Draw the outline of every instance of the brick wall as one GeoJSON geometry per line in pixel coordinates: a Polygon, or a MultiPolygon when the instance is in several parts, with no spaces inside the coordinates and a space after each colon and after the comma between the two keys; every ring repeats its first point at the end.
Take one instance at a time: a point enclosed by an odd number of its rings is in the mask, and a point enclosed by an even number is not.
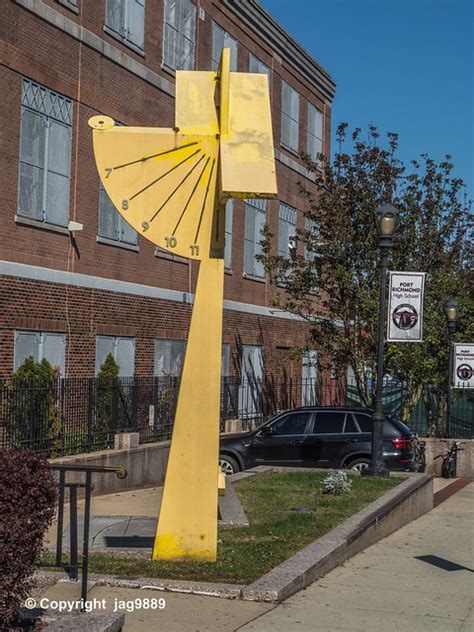
{"type": "MultiPolygon", "coordinates": [[[[89,117],[103,112],[128,125],[172,126],[174,122],[174,98],[86,45],[14,2],[7,2],[0,13],[0,82],[4,88],[0,93],[0,182],[2,188],[0,246],[0,260],[190,292],[194,291],[198,269],[197,262],[179,263],[155,256],[155,246],[139,235],[137,251],[98,242],[99,181],[93,156],[91,131],[87,124],[89,117]],[[72,240],[68,235],[15,221],[17,205],[21,91],[23,76],[73,99],[70,206],[69,218],[85,225],[72,240]]],[[[152,374],[153,366],[153,341],[155,337],[185,337],[189,321],[189,306],[86,289],[5,277],[0,288],[5,316],[1,323],[1,373],[8,374],[13,365],[13,332],[15,328],[28,329],[62,330],[70,334],[67,349],[68,373],[72,375],[89,375],[95,370],[95,334],[129,330],[136,338],[136,375],[152,374]]],[[[300,129],[300,149],[306,150],[306,104],[308,100],[325,113],[325,151],[329,151],[330,103],[314,86],[274,53],[271,46],[235,16],[223,3],[213,0],[202,0],[198,3],[205,10],[205,20],[196,17],[196,69],[210,69],[212,53],[212,19],[239,41],[238,70],[247,71],[249,50],[271,68],[271,94],[276,148],[300,165],[299,157],[279,146],[281,107],[281,79],[289,82],[301,94],[300,129]]],[[[105,0],[79,0],[79,13],[72,11],[54,0],[43,0],[42,4],[113,45],[123,57],[142,64],[172,84],[174,75],[162,67],[163,49],[163,0],[146,0],[145,54],[141,55],[104,30],[105,0]]],[[[234,358],[231,364],[237,372],[238,344],[257,344],[257,340],[264,341],[266,366],[301,373],[299,369],[274,342],[284,337],[288,348],[301,345],[307,334],[302,324],[270,317],[256,317],[235,311],[225,314],[224,340],[232,342],[234,358]]],[[[225,275],[225,299],[264,306],[268,305],[269,283],[243,278],[244,203],[237,199],[234,203],[232,273],[225,275]]],[[[311,191],[313,184],[284,164],[277,162],[279,200],[298,208],[298,227],[303,228],[303,201],[296,182],[303,180],[311,191]]],[[[274,236],[278,234],[278,200],[268,202],[268,220],[274,236]]]]}

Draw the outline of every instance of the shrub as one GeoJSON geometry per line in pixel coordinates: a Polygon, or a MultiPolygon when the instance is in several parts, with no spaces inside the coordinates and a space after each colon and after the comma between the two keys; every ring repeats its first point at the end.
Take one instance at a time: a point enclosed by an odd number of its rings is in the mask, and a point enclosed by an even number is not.
{"type": "Polygon", "coordinates": [[[327,477],[322,482],[323,493],[335,495],[343,495],[349,493],[352,487],[352,484],[345,471],[330,470],[327,477]]]}
{"type": "Polygon", "coordinates": [[[93,434],[99,437],[105,433],[115,430],[119,430],[128,425],[126,420],[128,403],[124,390],[122,382],[119,377],[119,370],[121,369],[110,352],[104,362],[100,367],[97,375],[96,386],[96,391],[95,422],[92,429],[93,434]]]}
{"type": "Polygon", "coordinates": [[[51,456],[55,456],[61,445],[61,416],[57,404],[58,398],[59,372],[45,359],[37,363],[32,357],[28,357],[24,362],[12,375],[8,385],[8,401],[6,413],[6,428],[12,445],[18,448],[22,447],[45,451],[51,456]]]}
{"type": "Polygon", "coordinates": [[[17,609],[28,595],[32,582],[33,575],[41,550],[44,533],[53,520],[57,494],[57,484],[45,458],[28,450],[21,451],[13,450],[0,450],[0,549],[0,622],[5,625],[13,621],[17,609]]]}

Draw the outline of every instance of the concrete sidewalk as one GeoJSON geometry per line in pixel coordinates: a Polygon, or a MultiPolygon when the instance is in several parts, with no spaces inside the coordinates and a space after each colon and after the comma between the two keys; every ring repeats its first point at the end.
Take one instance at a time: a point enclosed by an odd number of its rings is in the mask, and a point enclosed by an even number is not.
{"type": "Polygon", "coordinates": [[[471,483],[432,511],[362,552],[312,585],[252,622],[236,629],[248,632],[286,632],[294,630],[318,632],[332,632],[336,630],[374,632],[381,630],[387,632],[403,630],[439,632],[474,631],[474,484],[471,483]]]}

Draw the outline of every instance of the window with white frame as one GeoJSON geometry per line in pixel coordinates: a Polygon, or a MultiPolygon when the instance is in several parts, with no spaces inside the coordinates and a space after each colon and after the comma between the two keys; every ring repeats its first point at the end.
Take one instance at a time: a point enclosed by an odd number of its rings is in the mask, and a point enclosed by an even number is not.
{"type": "Polygon", "coordinates": [[[99,218],[99,237],[116,242],[119,244],[137,245],[137,233],[124,219],[114,206],[108,195],[100,183],[99,218]]]}
{"type": "Polygon", "coordinates": [[[28,357],[32,357],[36,362],[40,362],[45,358],[54,367],[58,368],[61,376],[64,376],[65,368],[65,334],[49,332],[19,331],[14,331],[14,370],[18,369],[28,357]]]}
{"type": "Polygon", "coordinates": [[[130,377],[134,375],[135,343],[135,339],[128,337],[112,336],[98,335],[96,338],[96,375],[105,361],[110,353],[119,367],[119,377],[130,377]]]}
{"type": "Polygon", "coordinates": [[[213,21],[212,60],[212,70],[217,70],[219,66],[221,55],[222,48],[230,48],[230,70],[235,72],[237,69],[237,41],[217,24],[213,21]]]}
{"type": "Polygon", "coordinates": [[[105,26],[122,39],[127,44],[137,48],[142,52],[144,49],[144,29],[145,7],[145,0],[106,0],[106,15],[105,26]]]}
{"type": "Polygon", "coordinates": [[[58,0],[60,4],[62,4],[69,8],[77,9],[78,5],[78,0],[58,0]]]}
{"type": "Polygon", "coordinates": [[[71,100],[47,88],[24,78],[22,89],[19,178],[18,215],[27,218],[50,224],[67,227],[69,220],[69,202],[70,188],[71,134],[73,107],[71,100]]]}
{"type": "Polygon", "coordinates": [[[290,243],[294,242],[296,230],[296,209],[283,203],[280,203],[279,214],[278,254],[278,256],[288,259],[290,258],[290,243]]]}
{"type": "Polygon", "coordinates": [[[177,377],[181,375],[183,365],[186,346],[186,340],[168,339],[155,339],[155,350],[154,373],[155,377],[166,377],[170,376],[177,377]]]}
{"type": "Polygon", "coordinates": [[[303,352],[302,359],[302,387],[301,391],[302,395],[302,405],[305,406],[314,405],[318,402],[316,401],[317,387],[317,372],[318,352],[315,350],[307,350],[303,352]]]}
{"type": "Polygon", "coordinates": [[[232,232],[233,224],[233,213],[234,201],[231,197],[226,203],[225,216],[225,237],[224,260],[226,270],[231,270],[232,266],[232,242],[233,230],[232,232]]]}
{"type": "Polygon", "coordinates": [[[270,68],[266,65],[254,55],[251,53],[249,53],[249,73],[265,74],[270,78],[270,68]]]}
{"type": "Polygon", "coordinates": [[[242,345],[241,384],[239,390],[239,410],[241,417],[249,417],[260,413],[262,409],[262,389],[263,367],[263,351],[261,346],[249,345],[242,345]]]}
{"type": "Polygon", "coordinates": [[[299,93],[294,90],[288,83],[282,80],[282,108],[281,131],[281,142],[284,146],[297,152],[299,148],[299,93]]]}
{"type": "Polygon", "coordinates": [[[260,243],[262,239],[262,230],[266,223],[266,200],[262,199],[252,198],[246,200],[245,216],[244,253],[244,272],[248,275],[259,278],[264,278],[265,273],[263,263],[257,260],[255,256],[261,254],[262,248],[260,243]]]}
{"type": "Polygon", "coordinates": [[[170,68],[176,70],[193,70],[195,66],[196,7],[191,0],[164,0],[164,29],[163,52],[163,63],[170,68]]]}
{"type": "MultiPolygon", "coordinates": [[[[312,244],[313,245],[317,244],[319,234],[317,222],[313,219],[305,217],[305,229],[310,235],[309,239],[312,244]]],[[[305,243],[304,253],[304,257],[306,261],[310,262],[314,262],[318,257],[317,252],[316,254],[312,248],[309,248],[305,243]]]]}
{"type": "MultiPolygon", "coordinates": [[[[180,377],[182,372],[186,347],[186,340],[172,339],[155,339],[155,346],[154,373],[155,377],[180,377]]],[[[230,349],[229,343],[223,343],[221,357],[221,375],[226,377],[229,373],[230,349]]]]}
{"type": "Polygon", "coordinates": [[[323,152],[323,115],[321,111],[308,102],[308,127],[307,148],[307,152],[318,165],[321,165],[321,160],[317,156],[323,152]]]}

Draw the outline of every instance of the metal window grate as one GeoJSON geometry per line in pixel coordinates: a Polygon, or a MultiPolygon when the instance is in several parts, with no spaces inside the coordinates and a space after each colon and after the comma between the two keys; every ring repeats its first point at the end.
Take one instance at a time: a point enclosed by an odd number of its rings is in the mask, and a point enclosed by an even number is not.
{"type": "Polygon", "coordinates": [[[70,126],[72,125],[72,101],[63,96],[33,82],[24,78],[23,82],[22,99],[22,105],[56,120],[70,126]]]}
{"type": "Polygon", "coordinates": [[[291,224],[296,225],[296,209],[281,202],[279,210],[279,219],[287,222],[291,224]]]}

